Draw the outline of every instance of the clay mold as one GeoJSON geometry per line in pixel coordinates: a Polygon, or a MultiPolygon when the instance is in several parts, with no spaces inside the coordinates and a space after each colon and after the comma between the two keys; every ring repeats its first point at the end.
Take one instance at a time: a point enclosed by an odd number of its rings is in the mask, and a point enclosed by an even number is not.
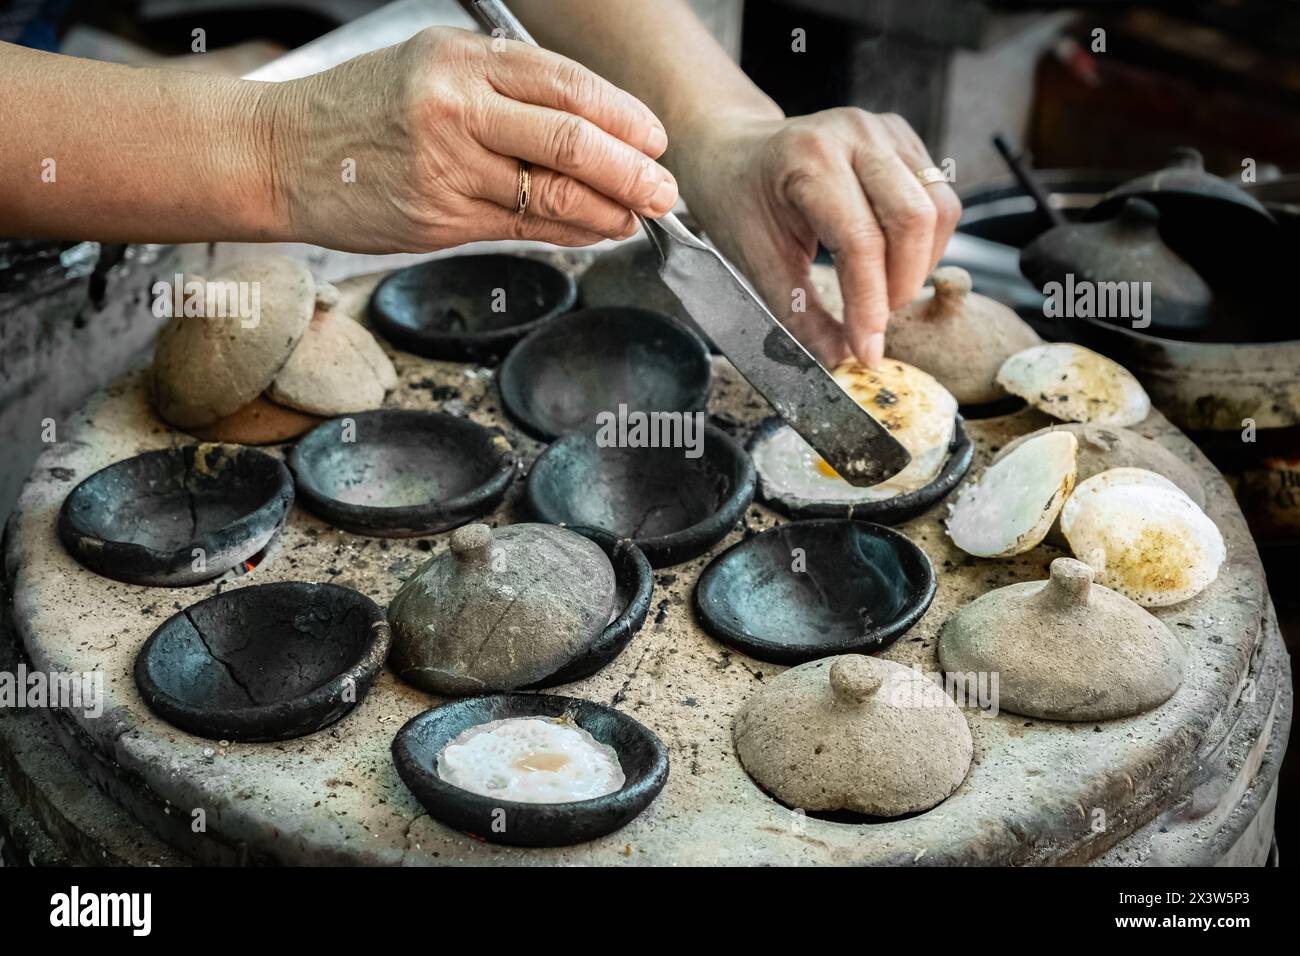
{"type": "Polygon", "coordinates": [[[496,377],[506,411],[533,436],[547,441],[572,431],[596,431],[598,413],[619,411],[620,405],[637,412],[694,412],[706,408],[711,370],[708,350],[700,336],[663,314],[631,307],[590,308],[564,316],[531,334],[506,357],[496,377]]]}
{"type": "Polygon", "coordinates": [[[426,262],[395,272],[380,282],[369,301],[369,317],[374,329],[396,346],[421,356],[454,361],[479,362],[497,359],[527,334],[573,308],[576,297],[576,282],[564,272],[541,260],[504,254],[458,255],[426,262]]]}
{"type": "Polygon", "coordinates": [[[862,521],[827,519],[783,524],[739,543],[714,559],[701,575],[695,590],[695,608],[702,625],[712,636],[758,659],[784,664],[796,664],[836,654],[878,652],[891,644],[923,617],[936,593],[936,575],[924,552],[898,531],[862,521]]]}
{"type": "Polygon", "coordinates": [[[303,500],[310,510],[337,527],[358,534],[385,537],[407,537],[430,534],[453,528],[492,510],[503,498],[515,474],[515,457],[503,437],[467,419],[442,413],[411,410],[377,410],[324,422],[298,442],[288,457],[303,500]]]}
{"type": "Polygon", "coordinates": [[[785,443],[793,452],[796,442],[791,438],[792,430],[781,418],[767,418],[757,426],[746,447],[758,471],[759,497],[768,505],[795,519],[832,518],[857,518],[887,525],[901,524],[923,513],[941,501],[956,488],[968,471],[973,458],[973,444],[966,431],[962,417],[957,415],[947,457],[937,476],[921,489],[883,498],[871,498],[871,489],[856,488],[835,478],[834,496],[825,496],[821,488],[821,475],[807,486],[792,487],[778,476],[764,473],[764,447],[773,442],[785,443]]]}
{"type": "Polygon", "coordinates": [[[312,733],[338,721],[363,699],[384,662],[391,641],[382,610],[364,595],[336,585],[287,582],[240,588],[224,592],[193,605],[169,618],[150,636],[135,659],[135,683],[147,705],[164,720],[192,734],[212,739],[250,742],[292,739],[312,733]]]}
{"type": "Polygon", "coordinates": [[[612,708],[584,700],[551,695],[505,694],[464,699],[430,710],[412,719],[398,732],[391,749],[399,776],[432,816],[451,827],[492,842],[533,847],[564,846],[590,841],[623,827],[650,805],[666,783],[669,770],[668,751],[655,734],[632,718],[612,708]],[[436,759],[445,746],[466,730],[492,721],[521,717],[537,717],[571,721],[617,752],[626,780],[621,789],[599,798],[552,804],[504,801],[475,794],[444,781],[437,772],[436,759]]]}
{"type": "Polygon", "coordinates": [[[550,445],[535,462],[527,479],[526,496],[530,508],[541,520],[551,523],[599,528],[632,541],[643,551],[653,568],[680,564],[709,550],[732,530],[753,498],[756,480],[754,467],[745,451],[721,429],[705,424],[699,456],[691,459],[681,447],[639,448],[601,446],[592,435],[573,433],[550,445]]]}
{"type": "Polygon", "coordinates": [[[282,462],[267,454],[238,446],[201,444],[149,452],[106,467],[83,480],[68,495],[60,510],[58,528],[64,546],[80,563],[99,574],[133,584],[180,587],[215,578],[264,550],[283,527],[294,499],[293,480],[282,462]]]}

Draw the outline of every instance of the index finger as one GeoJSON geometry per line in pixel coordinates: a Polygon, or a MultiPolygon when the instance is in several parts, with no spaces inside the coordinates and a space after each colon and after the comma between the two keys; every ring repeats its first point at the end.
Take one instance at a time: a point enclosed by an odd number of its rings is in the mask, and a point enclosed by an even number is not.
{"type": "Polygon", "coordinates": [[[818,176],[806,176],[789,184],[787,197],[802,214],[817,237],[832,252],[843,295],[845,331],[852,353],[865,364],[873,368],[883,355],[885,330],[889,317],[888,289],[886,267],[886,238],[871,209],[858,178],[847,164],[830,168],[818,176]]]}
{"type": "Polygon", "coordinates": [[[612,135],[656,159],[666,150],[668,142],[663,124],[644,103],[575,61],[555,53],[515,41],[506,41],[503,48],[495,41],[488,59],[487,79],[498,92],[509,98],[581,116],[612,135]]]}

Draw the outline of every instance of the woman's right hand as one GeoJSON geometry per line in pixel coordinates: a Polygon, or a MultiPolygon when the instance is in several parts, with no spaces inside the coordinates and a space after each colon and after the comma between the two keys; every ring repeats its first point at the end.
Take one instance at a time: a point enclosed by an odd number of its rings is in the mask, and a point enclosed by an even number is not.
{"type": "Polygon", "coordinates": [[[576,246],[632,235],[638,224],[629,209],[654,218],[670,210],[677,199],[677,181],[656,160],[668,146],[663,126],[645,105],[572,60],[527,44],[433,27],[398,45],[364,55],[318,75],[266,86],[257,107],[265,131],[274,199],[286,238],[354,252],[376,253],[429,251],[482,239],[527,239],[576,246]],[[525,214],[516,213],[520,159],[531,163],[531,197],[525,214]]]}

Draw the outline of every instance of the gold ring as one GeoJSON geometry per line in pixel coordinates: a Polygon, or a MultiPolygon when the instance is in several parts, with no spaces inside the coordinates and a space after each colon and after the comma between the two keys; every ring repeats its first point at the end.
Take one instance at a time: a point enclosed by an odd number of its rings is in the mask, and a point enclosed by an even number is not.
{"type": "Polygon", "coordinates": [[[934,166],[930,166],[915,171],[915,175],[923,186],[927,186],[946,182],[946,176],[940,168],[934,166]]]}
{"type": "Polygon", "coordinates": [[[531,174],[529,162],[519,161],[517,201],[515,212],[521,215],[525,213],[529,205],[531,190],[531,174]]]}

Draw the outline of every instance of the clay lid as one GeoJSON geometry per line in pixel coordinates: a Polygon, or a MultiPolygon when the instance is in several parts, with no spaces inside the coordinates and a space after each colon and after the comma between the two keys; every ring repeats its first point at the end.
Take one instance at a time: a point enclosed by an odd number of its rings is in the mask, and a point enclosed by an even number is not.
{"type": "Polygon", "coordinates": [[[322,419],[272,402],[264,395],[260,395],[233,413],[207,425],[186,429],[194,436],[207,441],[254,445],[278,444],[299,437],[321,423],[322,419]]]}
{"type": "MultiPolygon", "coordinates": [[[[1045,289],[1054,282],[1073,288],[1073,283],[1148,283],[1151,325],[1158,329],[1190,331],[1206,327],[1211,321],[1212,290],[1192,267],[1164,243],[1159,227],[1159,211],[1150,203],[1140,198],[1127,198],[1114,218],[1099,222],[1067,222],[1037,237],[1020,253],[1021,272],[1035,284],[1045,289]]],[[[1127,322],[1129,317],[1109,316],[1110,321],[1127,322]]]]}
{"type": "MultiPolygon", "coordinates": [[[[223,317],[175,315],[160,332],[155,347],[153,371],[154,397],[159,413],[169,423],[182,429],[206,426],[235,413],[264,392],[287,361],[306,330],[315,306],[316,284],[306,266],[282,256],[269,256],[239,264],[204,284],[235,283],[233,295],[252,306],[254,288],[257,295],[257,315],[242,318],[233,314],[223,317]]],[[[227,312],[238,311],[226,293],[227,312]]]]}
{"type": "Polygon", "coordinates": [[[394,634],[393,665],[398,674],[411,683],[440,694],[466,694],[525,687],[542,681],[585,652],[610,622],[616,595],[615,573],[607,554],[590,539],[559,526],[525,523],[494,530],[483,524],[468,524],[452,532],[449,550],[432,558],[400,590],[388,608],[394,634]]]}
{"type": "Polygon", "coordinates": [[[969,272],[951,265],[937,269],[932,276],[932,284],[917,299],[893,313],[887,330],[887,354],[932,374],[962,405],[987,403],[1005,397],[1005,390],[995,381],[998,370],[1009,356],[1042,342],[1037,333],[1012,310],[998,302],[973,292],[969,272]]]}
{"type": "Polygon", "coordinates": [[[955,791],[965,778],[973,755],[973,741],[963,713],[942,689],[918,671],[890,661],[861,655],[846,655],[800,664],[769,681],[739,712],[732,730],[740,762],[759,785],[787,805],[809,811],[849,810],[874,816],[896,816],[933,807],[955,791]]]}
{"type": "MultiPolygon", "coordinates": [[[[302,339],[275,377],[268,392],[269,397],[280,404],[314,415],[331,416],[374,409],[380,406],[386,393],[397,386],[397,376],[393,363],[367,330],[351,318],[340,312],[318,307],[302,339]]],[[[339,291],[329,285],[329,299],[338,305],[339,291]]]]}
{"type": "Polygon", "coordinates": [[[1008,585],[977,598],[947,621],[940,634],[939,659],[945,672],[998,674],[997,698],[1000,708],[1021,715],[1057,720],[1101,720],[1137,714],[1164,703],[1182,682],[1186,653],[1180,640],[1161,621],[1121,594],[1093,582],[1093,571],[1086,563],[1070,558],[1058,558],[1051,563],[1049,580],[1008,585]]]}

